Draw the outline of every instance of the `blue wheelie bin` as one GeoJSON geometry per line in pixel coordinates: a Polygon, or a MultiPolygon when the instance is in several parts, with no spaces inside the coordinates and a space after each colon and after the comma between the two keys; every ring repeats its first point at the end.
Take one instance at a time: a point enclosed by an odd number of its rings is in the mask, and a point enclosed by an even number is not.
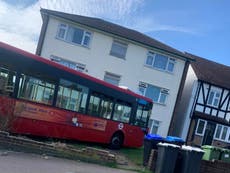
{"type": "Polygon", "coordinates": [[[177,145],[181,146],[185,144],[185,141],[181,138],[173,136],[168,136],[165,138],[165,142],[168,143],[177,145]]]}
{"type": "Polygon", "coordinates": [[[159,135],[155,134],[147,134],[144,139],[144,149],[143,160],[143,164],[145,167],[148,163],[149,158],[151,153],[151,150],[154,149],[156,150],[157,148],[157,144],[164,141],[164,138],[159,135]]]}

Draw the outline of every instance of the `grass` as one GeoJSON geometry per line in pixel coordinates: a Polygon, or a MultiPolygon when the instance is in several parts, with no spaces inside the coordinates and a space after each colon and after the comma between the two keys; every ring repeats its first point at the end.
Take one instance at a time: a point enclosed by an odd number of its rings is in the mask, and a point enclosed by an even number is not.
{"type": "Polygon", "coordinates": [[[143,149],[144,151],[143,147],[139,148],[124,148],[120,149],[120,152],[125,155],[128,159],[138,166],[142,166],[143,162],[143,149]]]}

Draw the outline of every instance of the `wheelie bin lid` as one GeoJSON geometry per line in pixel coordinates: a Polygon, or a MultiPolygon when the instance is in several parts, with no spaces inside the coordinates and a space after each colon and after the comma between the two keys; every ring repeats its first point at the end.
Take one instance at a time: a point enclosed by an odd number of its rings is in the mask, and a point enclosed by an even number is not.
{"type": "Polygon", "coordinates": [[[172,142],[179,142],[184,143],[185,142],[182,138],[173,136],[167,136],[165,140],[165,141],[172,142]]]}
{"type": "Polygon", "coordinates": [[[217,150],[221,151],[222,149],[222,148],[209,145],[205,145],[200,148],[204,149],[213,150],[217,150]]]}
{"type": "Polygon", "coordinates": [[[147,134],[146,136],[145,134],[145,139],[150,140],[161,140],[165,139],[161,136],[157,134],[147,134]]]}
{"type": "Polygon", "coordinates": [[[201,153],[205,153],[203,152],[205,151],[197,147],[195,147],[183,145],[181,148],[183,150],[189,151],[193,151],[201,153]]]}

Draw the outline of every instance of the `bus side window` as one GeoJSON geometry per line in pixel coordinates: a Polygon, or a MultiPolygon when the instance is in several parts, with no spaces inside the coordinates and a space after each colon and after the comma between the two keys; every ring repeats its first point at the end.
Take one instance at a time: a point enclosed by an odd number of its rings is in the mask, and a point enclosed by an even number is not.
{"type": "Polygon", "coordinates": [[[84,86],[78,84],[74,82],[61,79],[60,81],[57,99],[56,106],[62,108],[78,112],[84,113],[86,107],[86,103],[88,95],[88,88],[84,86]]]}
{"type": "Polygon", "coordinates": [[[13,93],[15,85],[16,77],[16,72],[11,71],[5,68],[1,68],[0,66],[0,94],[7,95],[11,95],[13,93]]]}
{"type": "Polygon", "coordinates": [[[138,105],[138,110],[137,108],[136,116],[134,124],[140,126],[145,127],[147,124],[149,114],[150,116],[150,112],[149,108],[148,110],[146,106],[142,105],[138,105]]]}
{"type": "Polygon", "coordinates": [[[97,94],[93,93],[92,95],[91,93],[88,109],[88,114],[95,115],[95,116],[99,116],[99,112],[100,102],[101,99],[97,94]]]}
{"type": "Polygon", "coordinates": [[[51,105],[53,101],[54,91],[55,85],[47,81],[43,80],[33,77],[25,75],[22,75],[21,79],[20,77],[20,84],[19,82],[20,90],[18,96],[20,98],[36,102],[51,105]]]}
{"type": "Polygon", "coordinates": [[[113,102],[112,100],[108,98],[104,98],[101,102],[100,108],[101,106],[100,116],[104,118],[109,119],[111,118],[113,106],[113,102]]]}
{"type": "Polygon", "coordinates": [[[131,107],[127,105],[120,103],[116,103],[115,105],[113,117],[113,120],[118,121],[125,122],[123,123],[128,123],[130,118],[131,112],[131,107]]]}

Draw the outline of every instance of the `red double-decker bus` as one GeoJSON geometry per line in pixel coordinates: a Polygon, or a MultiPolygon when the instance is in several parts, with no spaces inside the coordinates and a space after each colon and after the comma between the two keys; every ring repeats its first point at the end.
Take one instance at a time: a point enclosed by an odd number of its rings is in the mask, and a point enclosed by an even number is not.
{"type": "Polygon", "coordinates": [[[102,143],[109,144],[114,148],[118,148],[122,146],[139,147],[143,145],[143,138],[146,131],[152,106],[152,100],[139,95],[126,89],[115,86],[103,81],[51,61],[0,42],[0,109],[1,119],[11,133],[67,139],[102,143]]]}

